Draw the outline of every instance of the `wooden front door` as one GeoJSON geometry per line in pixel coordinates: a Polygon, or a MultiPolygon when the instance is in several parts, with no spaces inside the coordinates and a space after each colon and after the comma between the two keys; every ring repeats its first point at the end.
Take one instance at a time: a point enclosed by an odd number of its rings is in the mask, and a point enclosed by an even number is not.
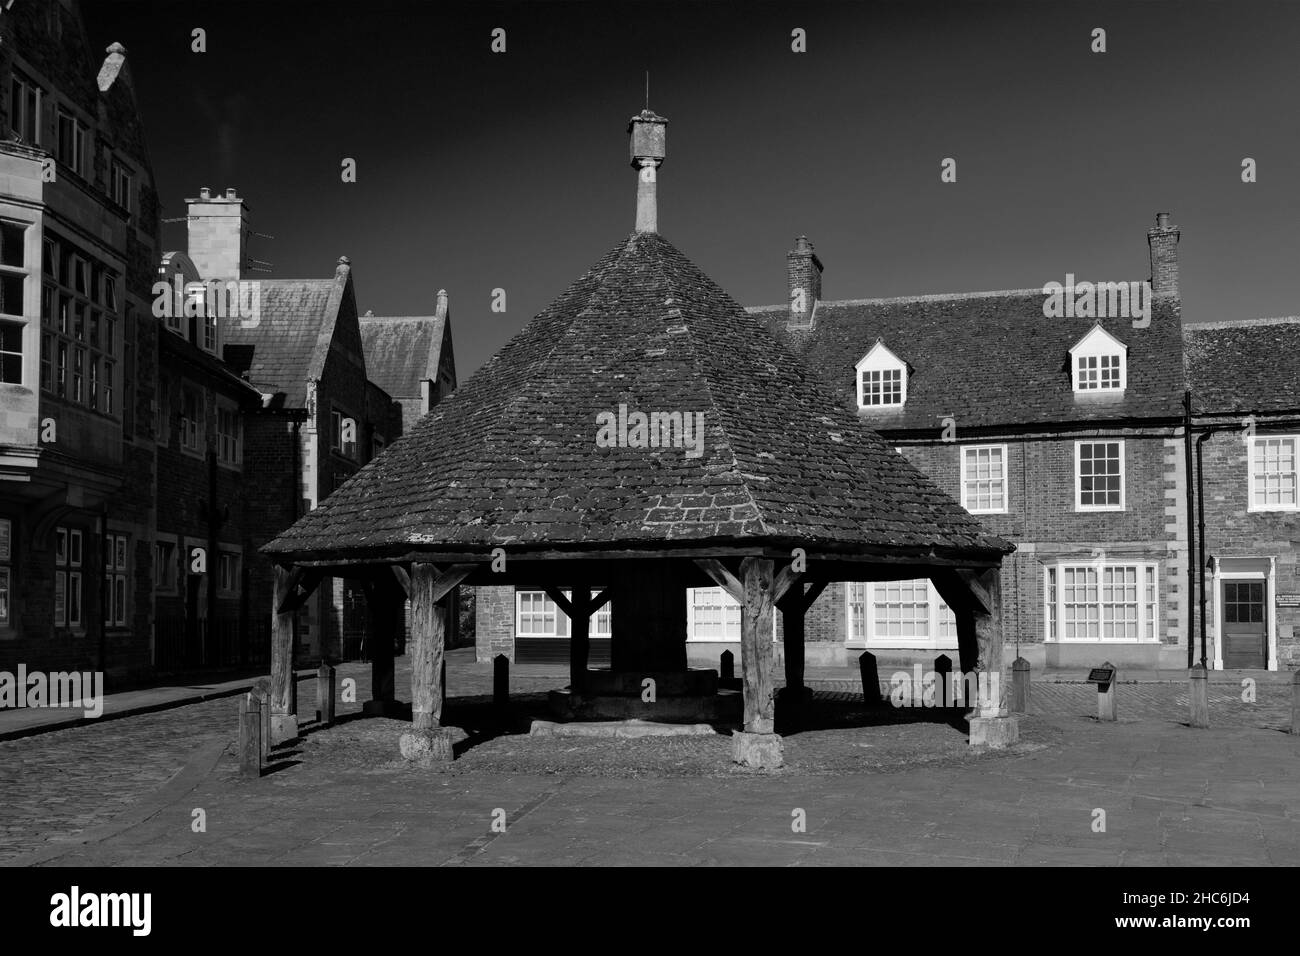
{"type": "Polygon", "coordinates": [[[1224,669],[1249,668],[1265,668],[1267,664],[1267,615],[1265,582],[1261,580],[1225,581],[1223,585],[1223,622],[1222,654],[1224,669]]]}

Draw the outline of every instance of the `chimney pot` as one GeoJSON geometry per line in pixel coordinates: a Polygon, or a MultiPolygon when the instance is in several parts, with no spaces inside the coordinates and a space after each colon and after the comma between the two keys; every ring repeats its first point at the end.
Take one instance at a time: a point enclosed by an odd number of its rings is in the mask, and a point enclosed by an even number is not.
{"type": "Polygon", "coordinates": [[[1157,213],[1156,222],[1159,229],[1164,230],[1168,228],[1170,215],[1166,212],[1157,213]]]}
{"type": "Polygon", "coordinates": [[[203,186],[200,190],[200,198],[203,200],[209,200],[211,197],[211,191],[209,187],[203,186]]]}
{"type": "Polygon", "coordinates": [[[226,198],[229,200],[233,200],[237,198],[236,189],[232,187],[228,187],[226,190],[226,198]]]}

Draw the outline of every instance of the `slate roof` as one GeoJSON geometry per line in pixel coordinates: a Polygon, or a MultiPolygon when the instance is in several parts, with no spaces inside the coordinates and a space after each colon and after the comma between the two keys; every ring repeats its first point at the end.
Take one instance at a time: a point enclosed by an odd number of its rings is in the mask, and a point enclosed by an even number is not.
{"type": "Polygon", "coordinates": [[[359,316],[368,377],[394,398],[420,398],[422,380],[437,380],[446,320],[446,312],[431,316],[359,316]]]}
{"type": "Polygon", "coordinates": [[[280,404],[292,407],[304,407],[308,379],[321,377],[345,280],[344,276],[325,279],[260,279],[260,319],[255,327],[245,327],[243,322],[232,320],[223,328],[223,358],[261,392],[278,395],[280,404]]]}
{"type": "Polygon", "coordinates": [[[1194,407],[1198,412],[1215,413],[1295,412],[1300,409],[1300,316],[1234,322],[1186,324],[1183,329],[1188,387],[1192,390],[1194,407]]]}
{"type": "Polygon", "coordinates": [[[767,330],[660,235],[635,234],[620,242],[405,436],[264,549],[303,560],[394,556],[415,550],[475,552],[498,546],[592,548],[735,543],[808,545],[861,553],[992,557],[1013,547],[990,533],[835,400],[767,330]],[[702,413],[706,431],[702,455],[688,458],[683,448],[597,447],[597,416],[624,404],[634,411],[702,413]]]}
{"type": "Polygon", "coordinates": [[[907,402],[902,409],[862,411],[857,414],[877,430],[940,430],[944,416],[954,417],[959,435],[963,428],[1020,426],[1180,417],[1183,388],[1180,318],[1166,297],[1155,298],[1149,328],[1133,328],[1130,319],[1046,318],[1043,312],[1044,296],[1041,289],[818,302],[811,330],[786,331],[787,305],[750,308],[827,383],[845,406],[857,412],[855,366],[879,339],[909,367],[907,402]],[[1076,396],[1072,389],[1069,349],[1097,323],[1128,346],[1127,388],[1122,396],[1076,396]]]}

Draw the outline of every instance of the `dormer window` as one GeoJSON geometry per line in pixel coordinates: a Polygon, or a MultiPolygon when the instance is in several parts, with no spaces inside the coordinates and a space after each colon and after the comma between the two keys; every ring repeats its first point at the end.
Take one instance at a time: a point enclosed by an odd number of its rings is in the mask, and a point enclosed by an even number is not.
{"type": "Polygon", "coordinates": [[[1126,387],[1127,369],[1127,346],[1097,324],[1070,350],[1072,371],[1073,389],[1076,393],[1091,394],[1121,393],[1126,387]]]}
{"type": "Polygon", "coordinates": [[[876,345],[856,364],[858,406],[863,409],[901,407],[905,404],[907,393],[907,365],[887,348],[882,341],[877,340],[876,345]]]}

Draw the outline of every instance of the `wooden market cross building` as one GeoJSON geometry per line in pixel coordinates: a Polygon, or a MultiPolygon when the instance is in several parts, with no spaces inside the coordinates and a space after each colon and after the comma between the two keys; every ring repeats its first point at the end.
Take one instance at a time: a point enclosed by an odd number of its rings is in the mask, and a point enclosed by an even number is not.
{"type": "MultiPolygon", "coordinates": [[[[638,171],[637,230],[617,244],[411,431],[264,549],[277,561],[273,633],[272,720],[277,738],[297,735],[291,664],[293,610],[326,574],[362,581],[373,635],[392,634],[409,597],[412,726],[401,742],[406,756],[449,755],[439,677],[447,632],[448,596],[457,585],[507,585],[545,590],[572,620],[570,693],[578,704],[598,685],[650,678],[687,694],[709,685],[686,667],[687,589],[719,585],[741,604],[742,729],[735,737],[735,758],[756,766],[780,765],[781,741],[774,732],[773,614],[783,615],[787,689],[796,696],[803,690],[803,615],[827,582],[931,579],[956,617],[961,672],[985,674],[988,688],[971,713],[971,743],[1004,744],[1015,739],[1015,718],[1007,715],[999,570],[1012,545],[994,536],[844,407],[768,330],[657,232],[656,179],[664,154],[666,121],[646,109],[630,122],[632,164],[638,171]],[[612,623],[610,673],[587,668],[590,615],[608,602],[612,623]]],[[[375,660],[375,696],[380,705],[394,697],[392,660],[375,660]]]]}

